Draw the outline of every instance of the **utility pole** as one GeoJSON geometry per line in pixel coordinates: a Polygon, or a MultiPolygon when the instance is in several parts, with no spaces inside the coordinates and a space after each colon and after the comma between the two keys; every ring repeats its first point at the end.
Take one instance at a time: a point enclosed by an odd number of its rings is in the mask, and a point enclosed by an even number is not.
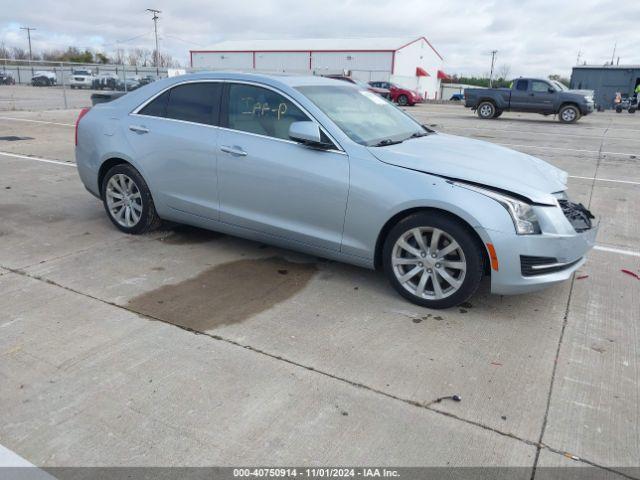
{"type": "Polygon", "coordinates": [[[157,22],[159,18],[158,15],[161,11],[154,9],[145,9],[153,14],[152,20],[154,21],[155,41],[155,57],[156,71],[158,77],[159,75],[159,60],[158,39],[157,26],[157,22]]]}
{"type": "Polygon", "coordinates": [[[580,63],[580,59],[582,55],[582,54],[581,50],[579,50],[577,55],[576,64],[577,65],[581,64],[580,63]]]}
{"type": "Polygon", "coordinates": [[[615,41],[612,55],[611,64],[612,66],[614,63],[614,59],[617,45],[617,41],[616,43],[615,41]]]}
{"type": "Polygon", "coordinates": [[[34,73],[32,65],[32,51],[30,33],[32,30],[36,30],[35,28],[29,27],[20,27],[20,29],[28,31],[27,32],[28,37],[29,53],[29,64],[31,68],[32,72],[32,77],[34,73]]]}
{"type": "Polygon", "coordinates": [[[489,88],[492,88],[492,80],[495,62],[495,58],[498,51],[496,50],[492,50],[491,53],[492,57],[491,62],[490,76],[489,81],[489,88]]]}

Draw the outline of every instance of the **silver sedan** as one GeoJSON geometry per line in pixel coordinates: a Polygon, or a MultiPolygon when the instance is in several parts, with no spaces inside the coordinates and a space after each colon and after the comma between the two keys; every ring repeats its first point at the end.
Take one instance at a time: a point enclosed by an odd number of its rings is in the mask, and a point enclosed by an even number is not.
{"type": "Polygon", "coordinates": [[[362,87],[320,77],[276,76],[233,73],[200,73],[161,80],[109,102],[81,112],[76,129],[76,157],[79,174],[87,189],[103,201],[106,213],[117,228],[133,235],[155,229],[165,220],[207,228],[365,267],[382,269],[395,289],[411,302],[431,308],[445,308],[462,303],[474,294],[483,276],[490,275],[492,293],[524,293],[564,281],[584,263],[586,253],[593,246],[597,229],[590,211],[566,198],[566,173],[536,158],[489,143],[433,132],[387,101],[362,87]]]}

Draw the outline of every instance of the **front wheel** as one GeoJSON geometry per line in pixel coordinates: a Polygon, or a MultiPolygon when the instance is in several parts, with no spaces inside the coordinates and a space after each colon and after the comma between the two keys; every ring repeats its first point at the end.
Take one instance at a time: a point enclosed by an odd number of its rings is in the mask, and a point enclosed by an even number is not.
{"type": "Polygon", "coordinates": [[[494,118],[495,112],[496,114],[496,109],[492,102],[481,102],[477,109],[477,115],[482,119],[489,119],[494,118]]]}
{"type": "Polygon", "coordinates": [[[386,276],[398,293],[413,303],[425,307],[437,309],[448,308],[464,302],[474,294],[480,283],[483,272],[483,255],[481,247],[472,234],[461,222],[450,217],[428,212],[413,214],[402,220],[389,232],[383,247],[383,265],[386,276]]]}
{"type": "Polygon", "coordinates": [[[403,95],[398,96],[397,101],[398,105],[403,106],[407,106],[409,102],[408,103],[408,98],[406,95],[402,94],[403,95]]]}
{"type": "Polygon", "coordinates": [[[561,108],[559,112],[559,118],[560,122],[565,123],[575,123],[579,119],[580,115],[578,108],[572,105],[568,105],[561,108]]]}
{"type": "Polygon", "coordinates": [[[101,190],[104,207],[107,214],[114,225],[123,232],[131,234],[139,234],[151,231],[159,227],[162,221],[158,216],[148,187],[144,179],[134,167],[128,164],[120,164],[111,168],[104,177],[101,190]]]}

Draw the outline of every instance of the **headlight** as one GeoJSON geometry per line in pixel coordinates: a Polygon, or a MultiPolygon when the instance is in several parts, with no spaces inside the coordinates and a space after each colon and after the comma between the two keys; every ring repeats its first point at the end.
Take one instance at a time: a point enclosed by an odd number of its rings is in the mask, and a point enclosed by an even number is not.
{"type": "Polygon", "coordinates": [[[594,100],[592,96],[586,96],[584,97],[585,99],[588,103],[592,103],[594,100]]]}
{"type": "Polygon", "coordinates": [[[538,220],[531,205],[515,198],[484,188],[464,183],[453,182],[455,185],[478,192],[495,200],[503,206],[507,210],[511,217],[517,234],[521,235],[540,234],[541,232],[538,220]]]}

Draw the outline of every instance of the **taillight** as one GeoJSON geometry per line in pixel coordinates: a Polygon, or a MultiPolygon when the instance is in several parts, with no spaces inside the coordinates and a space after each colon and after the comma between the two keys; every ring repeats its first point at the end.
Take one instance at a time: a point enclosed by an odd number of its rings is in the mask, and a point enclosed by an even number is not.
{"type": "Polygon", "coordinates": [[[90,107],[86,107],[82,109],[81,110],[75,124],[75,144],[77,147],[78,143],[78,128],[80,120],[87,114],[90,109],[90,107]]]}

